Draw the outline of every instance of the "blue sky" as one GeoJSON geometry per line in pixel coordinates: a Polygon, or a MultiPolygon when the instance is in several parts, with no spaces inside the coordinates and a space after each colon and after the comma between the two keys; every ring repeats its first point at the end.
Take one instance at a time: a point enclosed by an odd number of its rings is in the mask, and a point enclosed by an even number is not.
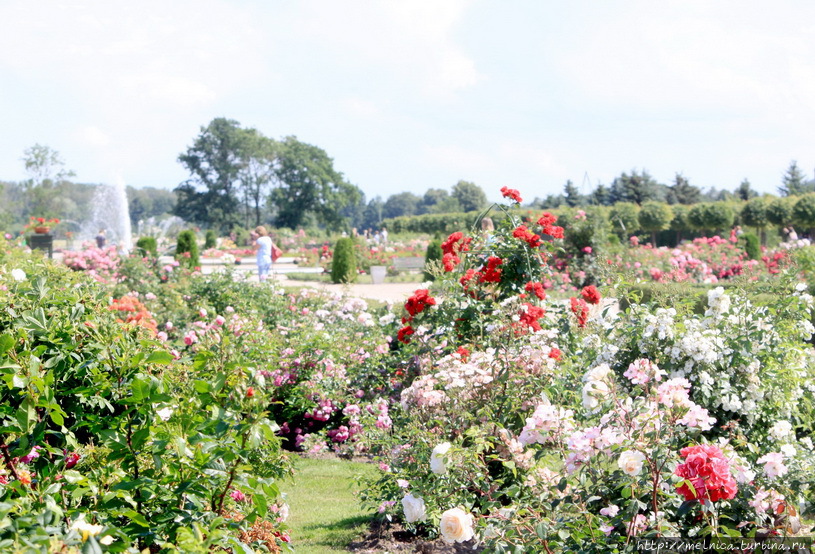
{"type": "Polygon", "coordinates": [[[495,200],[502,185],[520,189],[525,199],[559,192],[568,178],[587,190],[630,169],[647,170],[666,184],[680,171],[696,186],[733,189],[746,177],[758,191],[774,192],[791,159],[811,178],[815,164],[815,5],[812,1],[569,1],[404,0],[391,2],[322,0],[304,1],[50,1],[6,0],[0,4],[0,180],[23,180],[22,151],[38,142],[58,150],[80,182],[110,182],[120,177],[130,185],[172,188],[188,176],[176,159],[208,121],[225,115],[276,139],[292,134],[327,151],[340,171],[370,197],[409,191],[420,194],[430,187],[450,189],[460,178],[478,183],[495,200]]]}

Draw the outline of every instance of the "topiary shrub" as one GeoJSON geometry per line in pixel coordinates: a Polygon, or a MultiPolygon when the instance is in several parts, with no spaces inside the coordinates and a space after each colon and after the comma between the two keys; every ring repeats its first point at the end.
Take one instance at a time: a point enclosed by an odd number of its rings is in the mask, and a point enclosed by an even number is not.
{"type": "Polygon", "coordinates": [[[751,233],[747,233],[741,236],[744,241],[745,252],[750,260],[759,260],[761,257],[761,251],[759,238],[755,234],[751,233]]]}
{"type": "Polygon", "coordinates": [[[217,236],[214,230],[211,229],[206,231],[205,236],[204,249],[216,248],[217,236]]]}
{"type": "Polygon", "coordinates": [[[356,257],[354,249],[354,241],[350,238],[340,238],[336,243],[334,251],[331,272],[331,279],[333,283],[351,283],[356,281],[357,273],[356,257]]]}
{"type": "Polygon", "coordinates": [[[157,257],[157,240],[153,237],[142,237],[137,240],[136,245],[138,249],[142,250],[144,255],[150,254],[154,257],[157,257]]]}
{"type": "Polygon", "coordinates": [[[440,264],[443,256],[441,246],[441,239],[433,239],[428,245],[425,258],[425,268],[423,274],[424,280],[429,281],[435,280],[435,277],[428,271],[431,263],[435,262],[440,264]]]}
{"type": "Polygon", "coordinates": [[[181,265],[191,269],[199,266],[199,252],[195,232],[191,230],[186,230],[179,233],[177,240],[176,254],[175,257],[181,264],[181,265]]]}

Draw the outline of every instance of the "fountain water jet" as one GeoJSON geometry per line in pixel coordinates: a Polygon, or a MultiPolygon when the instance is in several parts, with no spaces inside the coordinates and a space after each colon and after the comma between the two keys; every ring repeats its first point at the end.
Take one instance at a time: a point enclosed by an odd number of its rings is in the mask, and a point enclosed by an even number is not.
{"type": "Polygon", "coordinates": [[[121,177],[117,177],[112,185],[98,185],[93,195],[90,217],[82,225],[82,238],[86,240],[92,240],[100,229],[104,229],[108,240],[108,244],[116,244],[119,251],[123,253],[129,253],[132,248],[131,222],[125,184],[121,177]]]}

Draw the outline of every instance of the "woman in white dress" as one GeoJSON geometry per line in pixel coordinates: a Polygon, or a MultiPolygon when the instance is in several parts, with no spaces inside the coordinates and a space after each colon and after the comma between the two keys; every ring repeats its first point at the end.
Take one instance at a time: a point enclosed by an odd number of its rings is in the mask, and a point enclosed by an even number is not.
{"type": "Polygon", "coordinates": [[[273,244],[268,232],[264,226],[258,226],[254,231],[257,264],[259,277],[260,282],[266,280],[271,272],[272,264],[272,248],[273,244]]]}

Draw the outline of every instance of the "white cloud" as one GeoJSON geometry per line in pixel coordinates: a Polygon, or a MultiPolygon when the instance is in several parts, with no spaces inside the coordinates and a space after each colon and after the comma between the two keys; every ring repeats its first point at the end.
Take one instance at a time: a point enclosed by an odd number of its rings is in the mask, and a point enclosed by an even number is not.
{"type": "Polygon", "coordinates": [[[77,130],[75,134],[76,139],[88,145],[96,147],[103,147],[110,144],[110,138],[108,134],[97,126],[86,126],[77,130]]]}

